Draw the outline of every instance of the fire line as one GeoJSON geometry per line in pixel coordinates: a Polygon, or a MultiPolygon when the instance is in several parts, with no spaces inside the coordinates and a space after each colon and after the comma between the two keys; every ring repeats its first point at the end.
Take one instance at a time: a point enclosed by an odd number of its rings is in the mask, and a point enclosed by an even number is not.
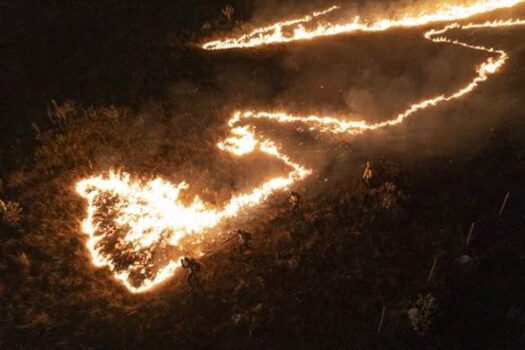
{"type": "Polygon", "coordinates": [[[180,266],[179,260],[172,257],[173,253],[160,254],[156,252],[172,248],[178,257],[184,254],[202,255],[201,248],[203,242],[213,239],[211,232],[227,219],[235,217],[247,209],[255,207],[264,201],[273,193],[289,189],[291,185],[306,178],[313,170],[295,162],[278,147],[273,140],[258,134],[252,122],[259,120],[267,120],[277,123],[302,123],[322,133],[354,135],[399,124],[416,113],[439,104],[457,99],[474,91],[480,84],[499,71],[508,59],[506,51],[479,45],[474,45],[445,37],[446,33],[453,30],[511,27],[525,25],[525,20],[513,19],[464,24],[454,22],[497,9],[513,7],[525,0],[485,0],[462,6],[448,6],[431,13],[397,19],[384,19],[365,24],[357,16],[346,24],[333,24],[321,23],[309,30],[305,29],[304,25],[337,10],[337,6],[294,20],[277,23],[234,38],[211,41],[202,45],[203,49],[212,50],[253,47],[311,39],[359,31],[368,32],[386,31],[392,28],[421,26],[439,22],[452,22],[440,29],[431,29],[425,32],[424,37],[432,42],[456,45],[487,53],[489,57],[475,68],[476,76],[457,91],[428,98],[411,105],[405,111],[386,121],[372,124],[331,116],[295,116],[284,112],[236,111],[227,122],[232,135],[218,144],[218,148],[235,156],[241,156],[257,151],[267,154],[283,162],[290,170],[286,176],[273,178],[248,192],[234,196],[221,210],[207,205],[197,196],[189,206],[179,200],[179,193],[189,187],[185,182],[175,185],[158,177],[145,183],[127,174],[113,171],[79,181],[75,189],[88,202],[87,215],[82,224],[82,231],[88,235],[87,247],[96,266],[109,268],[117,279],[133,293],[146,292],[171,277],[180,266]],[[283,28],[294,27],[288,34],[284,34],[283,28]]]}

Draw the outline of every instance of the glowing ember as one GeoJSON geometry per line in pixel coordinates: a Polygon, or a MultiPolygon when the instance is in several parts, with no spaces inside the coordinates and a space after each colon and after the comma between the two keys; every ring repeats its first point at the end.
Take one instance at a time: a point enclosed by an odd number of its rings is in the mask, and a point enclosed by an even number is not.
{"type": "MultiPolygon", "coordinates": [[[[463,87],[448,95],[439,95],[413,104],[404,112],[389,120],[374,124],[330,116],[295,116],[282,112],[275,113],[248,111],[234,113],[228,122],[232,136],[218,144],[219,148],[236,156],[240,156],[259,151],[276,158],[288,166],[290,170],[287,176],[273,178],[247,193],[235,196],[221,208],[215,208],[203,202],[197,197],[189,204],[183,204],[178,197],[188,186],[184,183],[174,185],[159,178],[144,182],[132,179],[129,174],[110,172],[105,176],[90,177],[77,183],[77,192],[88,201],[87,217],[83,222],[82,229],[89,237],[87,245],[96,266],[107,266],[122,283],[132,292],[137,293],[146,291],[171,277],[180,266],[179,258],[184,255],[200,256],[203,242],[212,239],[214,230],[226,219],[237,216],[244,210],[258,205],[274,192],[288,189],[293,184],[307,177],[312,171],[294,161],[280,150],[272,140],[258,134],[252,122],[265,119],[278,123],[302,123],[320,132],[354,135],[368,131],[399,124],[415,113],[441,103],[456,99],[473,91],[479,84],[498,71],[509,57],[506,52],[492,48],[464,43],[444,36],[449,30],[464,30],[476,28],[493,28],[525,25],[525,20],[489,21],[481,24],[450,24],[439,30],[433,29],[426,32],[425,38],[437,43],[446,43],[486,52],[492,55],[477,67],[475,77],[463,87]]],[[[463,6],[449,6],[432,13],[424,13],[418,16],[363,23],[356,17],[346,24],[319,24],[311,30],[306,30],[302,25],[337,9],[333,7],[299,19],[278,23],[235,38],[213,41],[202,45],[206,49],[220,49],[250,47],[308,39],[357,31],[383,31],[396,27],[420,26],[439,21],[454,21],[500,8],[512,7],[524,0],[486,0],[463,6]],[[284,28],[295,28],[289,34],[285,34],[284,28]]]]}

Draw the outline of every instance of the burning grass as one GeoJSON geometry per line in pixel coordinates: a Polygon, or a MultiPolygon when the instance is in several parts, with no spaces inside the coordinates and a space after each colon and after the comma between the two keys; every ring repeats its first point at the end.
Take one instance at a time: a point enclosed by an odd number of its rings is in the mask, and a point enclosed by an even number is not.
{"type": "MultiPolygon", "coordinates": [[[[246,172],[261,159],[236,160],[215,148],[228,132],[221,120],[224,111],[213,110],[202,95],[184,95],[200,101],[182,113],[159,112],[155,118],[118,108],[84,108],[51,104],[50,113],[59,114],[53,129],[41,133],[33,161],[6,175],[2,201],[20,204],[19,221],[0,221],[0,294],[3,310],[0,331],[0,347],[11,349],[45,348],[84,349],[261,348],[301,348],[308,349],[353,347],[365,349],[388,346],[398,348],[488,347],[493,344],[508,348],[523,348],[523,267],[523,179],[525,175],[522,144],[513,139],[514,130],[477,138],[486,145],[474,154],[450,155],[413,162],[386,147],[370,146],[370,139],[358,138],[349,144],[343,140],[323,148],[338,156],[328,159],[304,185],[300,212],[290,210],[286,194],[276,195],[228,228],[245,228],[254,234],[251,250],[241,253],[232,243],[210,249],[200,260],[202,290],[191,296],[180,272],[149,294],[134,295],[115,280],[110,270],[92,266],[80,222],[87,205],[75,192],[76,181],[112,169],[116,164],[145,183],[158,175],[174,184],[191,178],[191,187],[180,194],[187,205],[198,194],[215,207],[227,202],[234,194],[255,184],[246,179],[255,174],[246,172]],[[361,184],[358,174],[368,159],[372,161],[376,175],[371,187],[361,184]],[[432,300],[432,312],[426,312],[419,295],[432,300]],[[415,308],[421,319],[409,318],[407,311],[415,308]],[[419,337],[412,327],[425,330],[426,339],[419,337]],[[505,211],[498,215],[504,199],[505,211]],[[475,231],[468,232],[475,219],[475,231]]],[[[255,182],[264,180],[263,171],[283,170],[266,160],[257,170],[255,182]]],[[[295,137],[306,143],[306,136],[295,137]]]]}
{"type": "MultiPolygon", "coordinates": [[[[369,188],[347,177],[332,176],[338,167],[351,162],[361,163],[349,153],[340,150],[340,158],[304,185],[315,190],[304,194],[301,212],[295,213],[288,209],[287,196],[275,196],[263,207],[253,212],[242,224],[254,234],[253,248],[242,255],[233,245],[217,247],[201,260],[203,267],[200,278],[204,289],[193,298],[178,274],[153,293],[134,296],[112,278],[110,271],[91,266],[79,222],[86,205],[74,192],[75,181],[101,166],[97,154],[109,155],[107,150],[126,150],[115,155],[126,164],[127,156],[138,160],[140,170],[162,163],[166,150],[150,158],[142,157],[141,137],[124,142],[121,138],[140,117],[125,111],[87,109],[77,111],[63,128],[43,133],[33,167],[15,172],[7,180],[6,193],[25,208],[19,228],[3,226],[2,253],[3,298],[6,309],[2,340],[7,348],[147,347],[164,348],[180,346],[228,348],[262,347],[279,339],[280,347],[301,343],[303,348],[334,348],[347,343],[375,347],[377,324],[383,305],[387,305],[381,340],[415,347],[418,341],[405,312],[414,305],[418,295],[432,293],[439,308],[434,314],[428,334],[439,343],[455,342],[466,336],[447,327],[450,318],[473,318],[478,309],[470,304],[477,294],[469,288],[490,287],[499,280],[490,266],[503,263],[503,259],[516,259],[520,241],[515,230],[519,221],[518,204],[511,201],[504,222],[498,224],[488,196],[492,193],[496,202],[502,185],[511,186],[517,198],[521,189],[512,182],[493,184],[490,192],[472,206],[453,198],[478,198],[478,185],[494,173],[490,159],[498,159],[500,154],[516,154],[504,137],[490,142],[479,156],[462,160],[462,167],[446,168],[447,173],[435,178],[436,169],[443,169],[442,161],[420,167],[414,172],[397,159],[381,163],[377,155],[372,155],[377,182],[369,188]],[[470,245],[481,269],[464,282],[455,281],[455,270],[446,266],[463,253],[465,235],[473,213],[489,220],[477,226],[478,233],[470,245]],[[436,253],[439,258],[431,284],[425,283],[436,253]],[[436,217],[436,208],[445,208],[446,221],[436,217]],[[493,235],[492,226],[507,237],[503,240],[493,235]]],[[[190,135],[172,139],[175,147],[192,151],[205,159],[209,156],[190,135]]],[[[507,178],[518,179],[525,169],[510,158],[506,165],[507,178]]],[[[192,157],[194,164],[182,157],[181,168],[196,167],[203,159],[192,157]]],[[[508,322],[502,322],[491,334],[514,329],[508,322]]],[[[495,293],[510,302],[513,294],[509,289],[508,294],[495,293]]],[[[481,321],[477,327],[490,327],[493,323],[481,321]]],[[[522,303],[514,301],[509,304],[520,309],[522,303]]],[[[505,273],[513,277],[514,269],[505,273]]]]}

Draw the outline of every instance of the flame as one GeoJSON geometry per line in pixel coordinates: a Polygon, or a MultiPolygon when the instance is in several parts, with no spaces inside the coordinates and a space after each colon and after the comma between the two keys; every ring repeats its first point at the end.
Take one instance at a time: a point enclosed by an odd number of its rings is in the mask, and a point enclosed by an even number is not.
{"type": "Polygon", "coordinates": [[[287,156],[281,153],[278,147],[270,140],[256,140],[254,133],[245,127],[232,128],[233,136],[219,145],[220,148],[235,155],[243,155],[258,150],[282,161],[291,169],[287,176],[273,178],[249,192],[235,196],[220,210],[207,207],[198,196],[190,205],[183,205],[179,199],[180,192],[189,188],[185,182],[175,185],[160,178],[154,179],[145,183],[137,180],[132,180],[130,174],[111,171],[105,176],[100,175],[79,181],[76,186],[77,192],[88,201],[87,216],[82,223],[82,229],[89,237],[86,245],[91,254],[93,264],[98,267],[107,266],[122,283],[133,293],[145,292],[170,277],[182,265],[164,252],[167,247],[178,247],[177,254],[179,258],[186,254],[200,256],[200,246],[209,230],[216,227],[225,219],[238,215],[241,211],[258,205],[276,191],[286,189],[295,182],[304,179],[312,171],[294,162],[287,156]]]}
{"type": "MultiPolygon", "coordinates": [[[[186,254],[202,256],[202,243],[215,239],[213,232],[226,220],[237,216],[247,209],[255,207],[277,191],[283,191],[310,175],[313,171],[294,161],[280,149],[274,141],[256,131],[254,123],[259,120],[267,120],[281,124],[301,123],[322,133],[353,135],[399,124],[417,112],[461,97],[471,92],[480,84],[499,71],[508,59],[507,53],[503,50],[477,45],[473,45],[446,37],[446,33],[453,30],[465,30],[479,28],[495,28],[525,25],[525,19],[463,24],[452,23],[440,29],[429,29],[423,37],[436,43],[446,43],[488,53],[490,57],[475,68],[475,77],[457,91],[428,98],[411,105],[405,111],[386,121],[370,124],[363,120],[353,120],[339,116],[295,116],[284,112],[236,111],[228,121],[231,135],[216,146],[236,157],[259,151],[281,161],[290,169],[286,176],[272,178],[248,192],[234,196],[221,208],[216,208],[203,202],[198,196],[190,204],[184,204],[179,198],[181,191],[187,190],[188,186],[185,182],[175,185],[161,178],[144,181],[133,179],[129,174],[110,171],[105,175],[95,176],[79,181],[75,190],[88,201],[87,215],[82,224],[82,231],[88,235],[87,247],[96,266],[109,268],[117,279],[133,293],[141,293],[149,290],[171,277],[180,266],[178,258],[186,254]]],[[[218,49],[250,47],[301,40],[356,31],[382,31],[397,27],[421,26],[439,21],[453,21],[500,8],[511,7],[523,1],[513,0],[500,1],[490,0],[464,6],[449,6],[432,13],[392,20],[380,20],[370,23],[363,23],[356,17],[350,23],[342,25],[320,24],[308,32],[302,25],[336,10],[336,6],[299,19],[278,23],[235,38],[213,41],[202,46],[207,49],[218,49]],[[292,34],[284,35],[283,27],[297,26],[292,34]]]]}
{"type": "Polygon", "coordinates": [[[302,40],[310,40],[316,38],[356,32],[378,32],[394,28],[423,26],[438,22],[448,22],[461,20],[498,9],[511,8],[525,0],[480,0],[468,5],[454,5],[445,4],[433,12],[425,12],[412,16],[405,16],[395,19],[380,19],[369,22],[362,21],[357,15],[344,24],[330,23],[316,23],[312,29],[306,29],[303,24],[311,22],[316,18],[323,16],[340,8],[335,6],[310,16],[294,20],[279,22],[273,25],[256,29],[249,33],[238,37],[215,40],[204,43],[201,48],[208,50],[219,50],[237,48],[247,48],[280,43],[287,43],[302,40]]]}

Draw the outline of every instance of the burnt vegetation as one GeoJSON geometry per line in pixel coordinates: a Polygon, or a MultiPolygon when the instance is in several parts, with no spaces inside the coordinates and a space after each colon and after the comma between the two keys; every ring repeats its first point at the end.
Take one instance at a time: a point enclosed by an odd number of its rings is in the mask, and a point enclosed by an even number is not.
{"type": "MultiPolygon", "coordinates": [[[[224,121],[234,107],[247,103],[284,103],[277,97],[287,83],[276,78],[284,50],[208,55],[191,45],[205,36],[241,25],[252,18],[256,6],[246,1],[219,2],[193,1],[110,1],[103,4],[43,4],[33,7],[18,1],[4,6],[2,42],[7,48],[0,59],[5,70],[0,161],[0,349],[518,349],[525,347],[525,185],[525,155],[523,111],[507,110],[493,129],[483,127],[467,140],[476,139],[476,147],[460,147],[423,157],[407,156],[412,146],[389,148],[375,138],[398,140],[397,134],[333,140],[326,147],[334,156],[300,187],[301,203],[297,210],[291,210],[286,193],[278,193],[241,223],[253,234],[249,249],[239,251],[234,240],[200,259],[199,289],[191,293],[183,270],[151,293],[132,295],[105,269],[92,267],[79,224],[85,214],[85,202],[74,192],[75,181],[115,167],[147,179],[158,175],[175,182],[192,179],[188,200],[198,193],[206,202],[220,204],[249,183],[245,169],[261,160],[229,157],[214,146],[225,133],[224,121]],[[250,80],[265,79],[278,84],[270,90],[255,84],[249,92],[233,85],[226,91],[218,85],[224,75],[244,82],[246,69],[250,80]],[[360,174],[369,160],[375,173],[369,184],[363,182],[360,174]],[[237,66],[236,72],[223,71],[225,61],[237,66]]],[[[510,67],[512,93],[520,97],[525,89],[522,47],[510,67]]],[[[479,106],[472,103],[459,112],[460,106],[440,110],[456,116],[477,113],[479,106]]],[[[504,78],[483,90],[484,97],[505,83],[504,78]]],[[[312,100],[294,103],[308,105],[312,100]]]]}

